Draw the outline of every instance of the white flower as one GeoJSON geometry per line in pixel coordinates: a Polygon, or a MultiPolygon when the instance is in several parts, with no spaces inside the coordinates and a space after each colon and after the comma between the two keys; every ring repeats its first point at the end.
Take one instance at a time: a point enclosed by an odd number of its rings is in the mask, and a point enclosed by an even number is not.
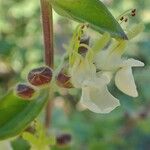
{"type": "Polygon", "coordinates": [[[111,95],[107,88],[107,84],[110,82],[109,78],[105,75],[104,74],[98,77],[96,73],[96,69],[94,65],[91,63],[85,58],[81,59],[78,59],[71,70],[72,78],[71,77],[73,85],[77,88],[81,88],[82,89],[82,93],[80,103],[87,107],[90,110],[96,113],[108,113],[120,105],[119,101],[114,97],[111,95]]]}
{"type": "Polygon", "coordinates": [[[84,105],[90,110],[96,113],[108,113],[110,112],[118,106],[120,105],[119,100],[118,101],[115,97],[111,95],[107,88],[108,80],[106,76],[101,76],[101,78],[94,79],[96,80],[94,81],[89,82],[87,80],[82,88],[82,93],[81,100],[80,102],[84,105]]]}
{"type": "MultiPolygon", "coordinates": [[[[69,69],[71,77],[71,81],[75,88],[82,88],[82,93],[80,103],[86,107],[90,110],[96,113],[108,113],[120,105],[119,100],[117,99],[108,91],[107,86],[115,75],[115,83],[118,88],[119,89],[126,94],[133,97],[137,97],[138,95],[134,79],[132,72],[132,67],[140,67],[145,66],[143,62],[130,58],[131,59],[126,59],[122,57],[123,53],[125,52],[125,48],[128,41],[122,40],[114,40],[110,38],[109,34],[105,33],[99,41],[95,43],[93,47],[88,49],[86,56],[82,56],[77,52],[78,48],[74,52],[73,49],[69,56],[71,64],[69,69]]],[[[131,30],[128,33],[130,39],[137,35],[141,25],[137,25],[131,30]]],[[[85,47],[88,48],[88,46],[85,47]]]]}
{"type": "Polygon", "coordinates": [[[132,67],[140,67],[144,66],[144,64],[143,62],[130,58],[132,59],[125,59],[121,57],[121,54],[123,54],[119,52],[124,51],[125,45],[125,41],[122,41],[118,43],[114,49],[114,47],[106,50],[100,51],[95,57],[95,62],[96,66],[100,71],[104,73],[109,71],[109,73],[115,74],[115,83],[118,88],[119,89],[126,94],[133,97],[137,97],[138,95],[138,94],[135,83],[134,78],[132,72],[132,67]],[[123,46],[120,46],[121,45],[123,46]]]}
{"type": "Polygon", "coordinates": [[[132,67],[140,67],[144,66],[144,63],[140,61],[133,59],[129,59],[125,61],[123,61],[123,65],[124,64],[117,72],[115,78],[115,83],[118,88],[119,89],[126,94],[133,97],[137,97],[138,95],[138,94],[135,83],[134,78],[132,72],[132,67]]]}

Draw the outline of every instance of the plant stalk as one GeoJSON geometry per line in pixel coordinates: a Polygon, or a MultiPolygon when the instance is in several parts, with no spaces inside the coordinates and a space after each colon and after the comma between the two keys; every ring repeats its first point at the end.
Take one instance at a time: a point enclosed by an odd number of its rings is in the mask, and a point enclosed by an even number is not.
{"type": "MultiPolygon", "coordinates": [[[[40,0],[41,2],[41,9],[42,17],[43,31],[44,43],[45,53],[44,51],[45,55],[44,57],[45,59],[45,64],[50,67],[53,68],[54,64],[54,56],[53,39],[53,20],[52,7],[48,1],[49,0],[40,0]]],[[[51,119],[52,100],[49,100],[49,101],[46,107],[45,118],[45,127],[48,128],[50,127],[51,119]]]]}

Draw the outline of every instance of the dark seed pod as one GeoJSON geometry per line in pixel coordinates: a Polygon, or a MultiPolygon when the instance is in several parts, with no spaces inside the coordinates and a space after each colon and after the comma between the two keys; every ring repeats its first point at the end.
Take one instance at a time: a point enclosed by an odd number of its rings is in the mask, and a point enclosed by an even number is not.
{"type": "Polygon", "coordinates": [[[31,70],[28,75],[28,79],[29,83],[30,83],[35,86],[42,86],[50,83],[52,79],[52,69],[46,66],[42,67],[41,67],[31,70]]]}
{"type": "Polygon", "coordinates": [[[70,134],[60,134],[62,135],[58,135],[56,138],[56,141],[59,146],[65,146],[69,144],[70,143],[72,138],[70,134]]]}
{"type": "Polygon", "coordinates": [[[16,94],[20,97],[24,99],[29,99],[33,98],[33,97],[35,94],[35,90],[30,86],[26,84],[18,84],[16,87],[16,94]]]}
{"type": "MultiPolygon", "coordinates": [[[[89,45],[89,41],[91,39],[88,37],[83,37],[82,39],[81,37],[80,44],[84,44],[89,45]]],[[[88,50],[88,49],[82,46],[81,45],[78,49],[79,54],[85,54],[88,50]]]]}
{"type": "Polygon", "coordinates": [[[68,76],[62,72],[60,72],[56,77],[56,81],[58,86],[65,88],[73,88],[73,86],[70,80],[71,77],[68,76]]]}

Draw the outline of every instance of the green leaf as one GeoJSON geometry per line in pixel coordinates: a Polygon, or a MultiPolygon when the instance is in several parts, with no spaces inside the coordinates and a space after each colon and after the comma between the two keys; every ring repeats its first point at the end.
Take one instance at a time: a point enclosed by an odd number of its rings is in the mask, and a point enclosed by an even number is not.
{"type": "Polygon", "coordinates": [[[48,99],[48,90],[41,90],[39,96],[32,100],[33,101],[24,100],[14,95],[13,91],[11,91],[5,96],[0,100],[0,140],[1,140],[18,135],[21,132],[27,127],[27,125],[35,119],[45,105],[48,99]]]}
{"type": "Polygon", "coordinates": [[[68,17],[71,19],[81,22],[85,23],[89,23],[90,27],[96,30],[101,33],[108,32],[114,37],[117,38],[127,39],[127,37],[123,30],[119,24],[106,7],[101,1],[97,0],[49,0],[52,6],[58,14],[68,17]]]}

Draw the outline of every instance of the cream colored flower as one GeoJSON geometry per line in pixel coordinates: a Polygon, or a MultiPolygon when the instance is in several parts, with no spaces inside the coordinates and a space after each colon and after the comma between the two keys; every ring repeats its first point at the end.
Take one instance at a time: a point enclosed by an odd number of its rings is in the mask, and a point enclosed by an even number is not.
{"type": "Polygon", "coordinates": [[[122,47],[121,45],[119,50],[119,45],[123,44],[119,42],[118,45],[116,43],[116,50],[114,47],[111,49],[104,50],[99,52],[95,57],[95,62],[96,66],[100,72],[106,73],[108,72],[112,74],[112,75],[115,74],[115,83],[118,88],[119,89],[126,94],[133,97],[137,97],[138,95],[138,94],[135,83],[134,78],[132,72],[132,67],[143,67],[144,65],[144,63],[143,62],[130,58],[132,59],[125,59],[121,57],[120,51],[124,51],[125,45],[125,43],[123,40],[124,44],[122,47]]]}
{"type": "MultiPolygon", "coordinates": [[[[111,39],[110,35],[107,33],[105,33],[100,40],[96,42],[92,49],[85,45],[88,50],[85,56],[82,56],[77,52],[78,48],[77,46],[76,51],[72,50],[69,57],[71,64],[69,69],[71,77],[71,81],[75,88],[82,88],[82,93],[80,103],[90,110],[96,113],[108,113],[120,105],[119,100],[112,95],[107,88],[107,86],[113,78],[114,75],[115,79],[115,83],[118,88],[119,89],[126,94],[133,97],[137,97],[138,93],[136,87],[136,86],[132,72],[132,67],[140,67],[145,66],[143,62],[130,58],[131,59],[126,59],[122,57],[125,51],[126,45],[128,41],[111,39]]],[[[137,35],[141,30],[141,25],[136,25],[133,29],[128,31],[127,36],[131,39],[137,35]]]]}
{"type": "Polygon", "coordinates": [[[90,110],[96,113],[108,113],[120,105],[119,100],[118,100],[113,96],[110,93],[107,88],[107,84],[108,85],[110,81],[108,77],[107,76],[103,74],[98,77],[96,73],[96,69],[94,65],[95,64],[89,63],[87,59],[83,58],[84,59],[78,59],[74,65],[71,72],[72,76],[72,81],[73,85],[77,88],[81,88],[82,89],[82,93],[80,103],[85,106],[90,110]]]}

